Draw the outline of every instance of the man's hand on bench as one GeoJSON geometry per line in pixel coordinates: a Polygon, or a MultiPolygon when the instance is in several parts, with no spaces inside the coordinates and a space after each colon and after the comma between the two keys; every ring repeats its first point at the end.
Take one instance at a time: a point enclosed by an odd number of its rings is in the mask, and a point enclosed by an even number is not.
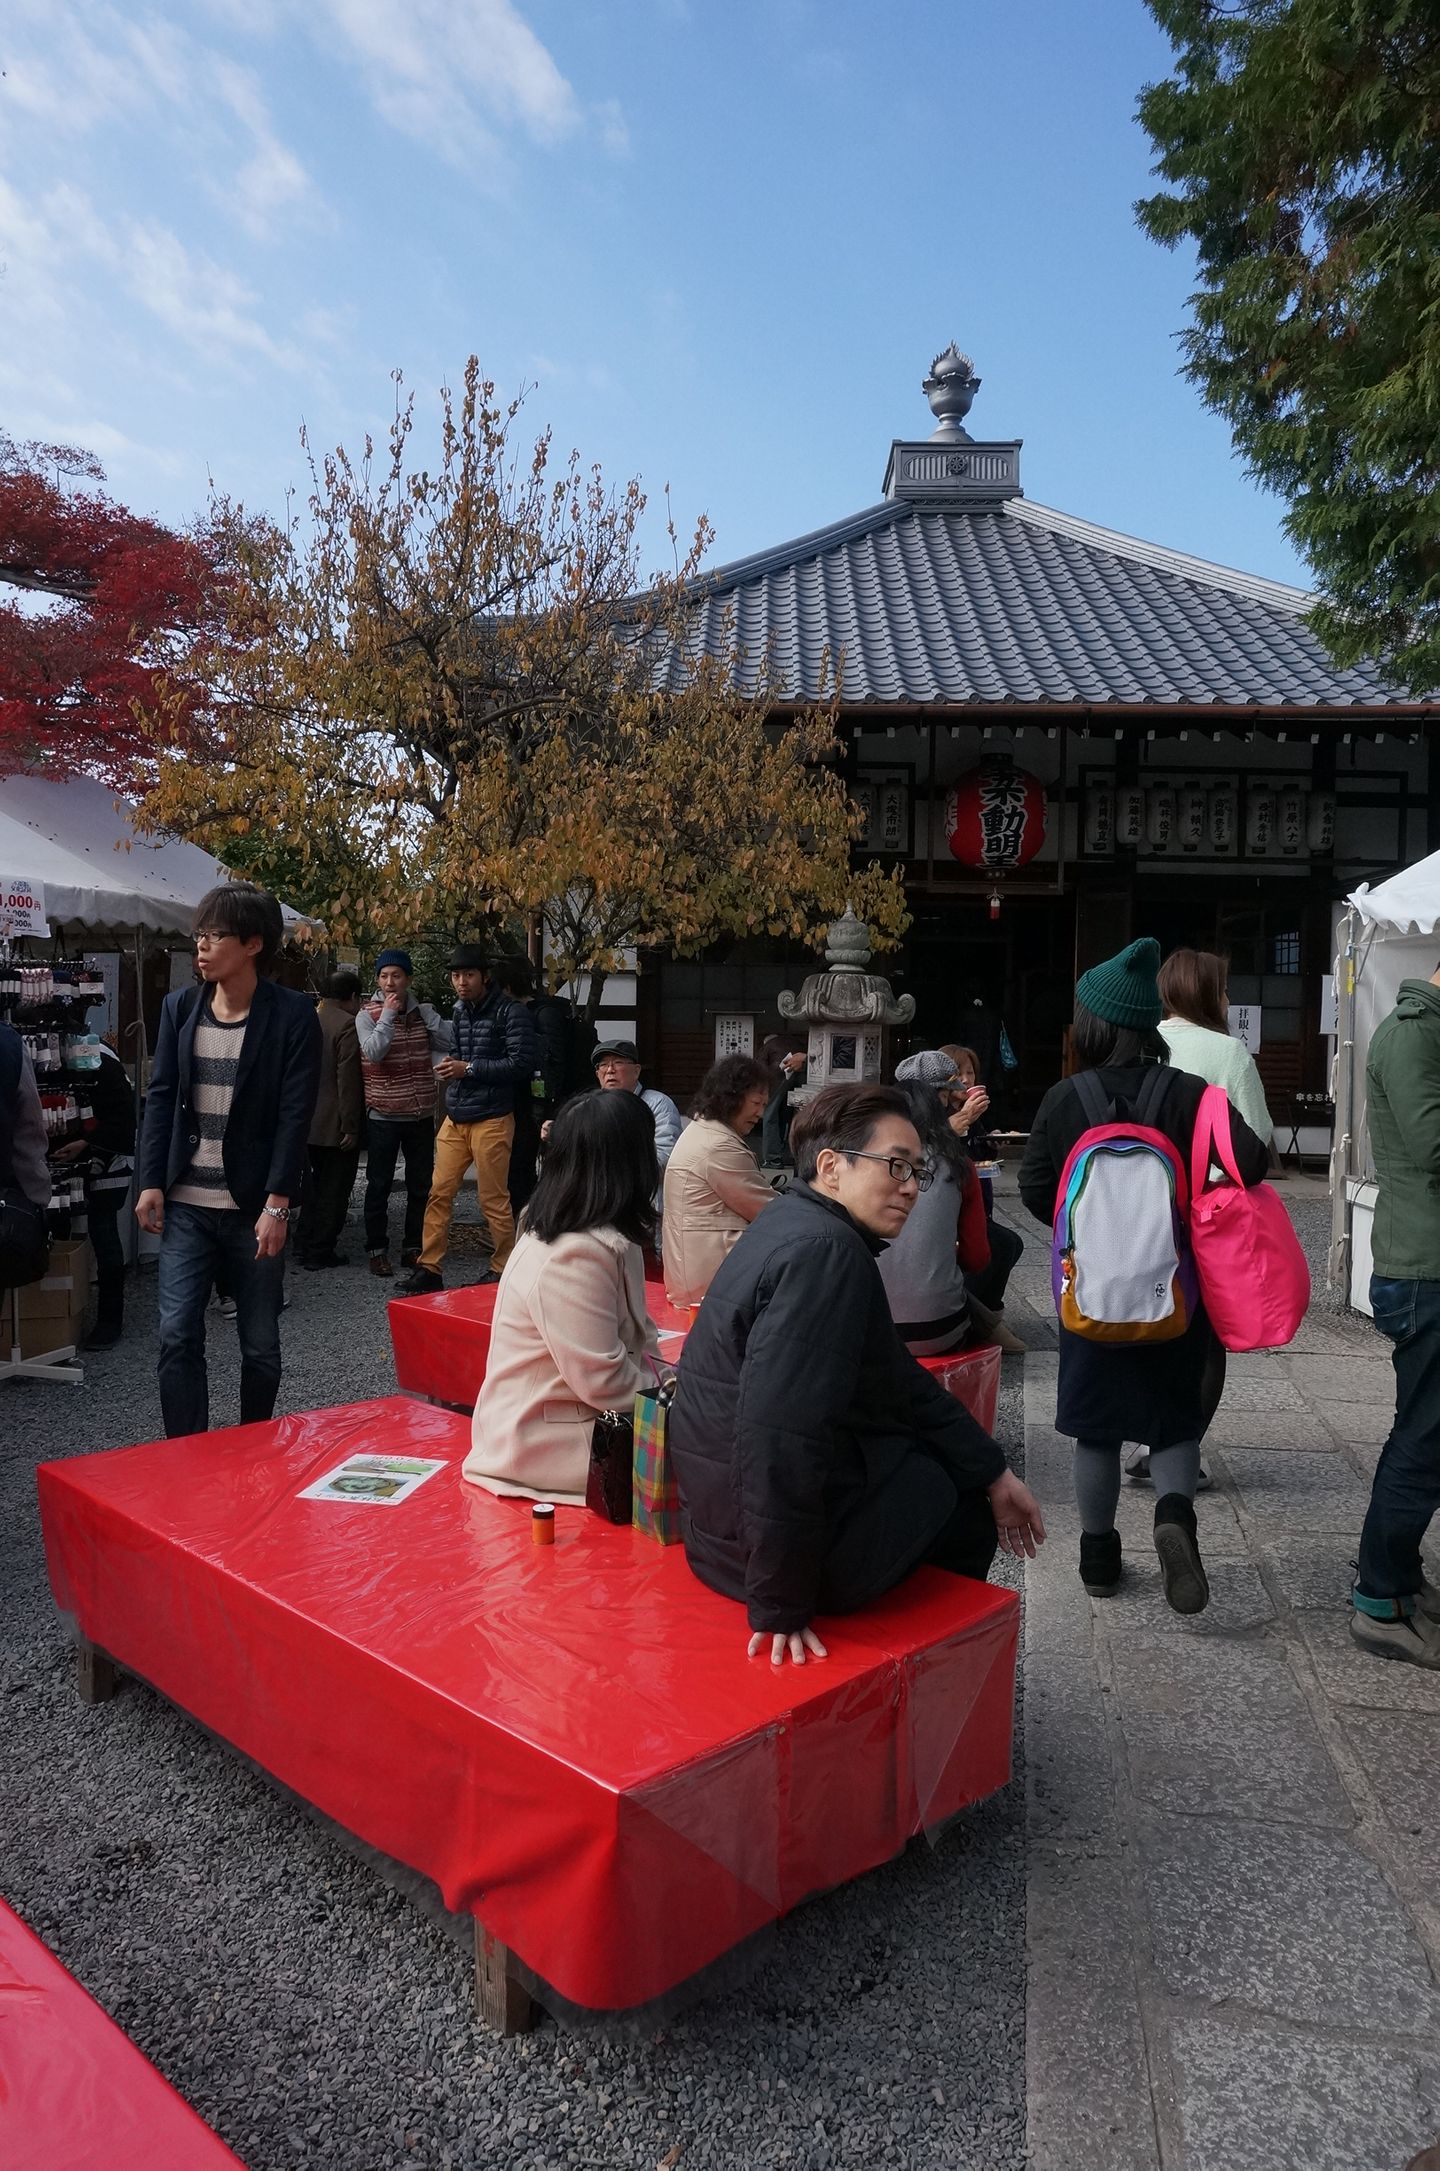
{"type": "Polygon", "coordinates": [[[753,1633],[748,1640],[747,1656],[752,1658],[760,1654],[768,1640],[771,1647],[770,1655],[772,1664],[778,1666],[784,1663],[787,1652],[792,1662],[798,1665],[806,1663],[807,1654],[823,1659],[828,1655],[825,1647],[813,1630],[808,1626],[796,1633],[767,1635],[763,1632],[753,1633]]]}
{"type": "Polygon", "coordinates": [[[1001,1549],[1018,1556],[1022,1554],[1034,1559],[1039,1545],[1044,1544],[1046,1534],[1039,1505],[1034,1496],[1012,1471],[1007,1470],[987,1489],[995,1519],[998,1543],[1001,1549]]]}

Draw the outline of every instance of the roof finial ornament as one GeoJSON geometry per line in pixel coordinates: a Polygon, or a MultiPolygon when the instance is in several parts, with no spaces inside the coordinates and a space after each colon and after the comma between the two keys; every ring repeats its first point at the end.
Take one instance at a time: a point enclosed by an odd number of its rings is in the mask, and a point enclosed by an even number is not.
{"type": "Polygon", "coordinates": [[[973,443],[961,420],[968,412],[981,381],[974,373],[973,362],[953,342],[932,362],[931,372],[921,385],[938,423],[931,440],[973,443]]]}

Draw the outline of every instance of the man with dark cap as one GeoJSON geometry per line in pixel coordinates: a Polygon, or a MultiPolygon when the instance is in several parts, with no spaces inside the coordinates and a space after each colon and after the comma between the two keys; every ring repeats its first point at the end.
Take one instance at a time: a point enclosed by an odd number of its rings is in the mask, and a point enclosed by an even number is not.
{"type": "Polygon", "coordinates": [[[641,1068],[635,1043],[625,1040],[611,1040],[598,1043],[591,1058],[598,1086],[603,1090],[627,1091],[638,1096],[650,1110],[655,1123],[657,1159],[662,1174],[684,1126],[683,1119],[674,1100],[659,1089],[640,1085],[641,1068]]]}
{"type": "Polygon", "coordinates": [[[371,1274],[387,1278],[394,1273],[389,1248],[389,1195],[402,1155],[407,1193],[400,1264],[408,1269],[417,1266],[434,1161],[436,1092],[435,1065],[452,1053],[451,1027],[430,1005],[418,1002],[411,992],[412,959],[402,947],[383,948],[376,959],[376,993],[355,1019],[366,1105],[366,1188],[364,1198],[365,1242],[371,1274]]]}
{"type": "Polygon", "coordinates": [[[486,952],[477,944],[462,944],[451,953],[450,980],[456,997],[450,1053],[434,1067],[446,1086],[447,1115],[436,1140],[434,1174],[426,1210],[420,1258],[412,1274],[397,1287],[400,1295],[430,1294],[444,1286],[441,1270],[447,1249],[454,1199],[472,1162],[476,1170],[477,1195],[495,1246],[491,1266],[481,1282],[497,1282],[514,1244],[514,1223],[508,1190],[516,1091],[529,1082],[535,1065],[535,1035],[527,1010],[490,982],[486,952]]]}

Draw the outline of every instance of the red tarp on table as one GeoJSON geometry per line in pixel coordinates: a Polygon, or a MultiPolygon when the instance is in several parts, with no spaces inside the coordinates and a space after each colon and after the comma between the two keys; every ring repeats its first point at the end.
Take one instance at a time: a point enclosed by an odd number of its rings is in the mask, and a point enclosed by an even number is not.
{"type": "MultiPolygon", "coordinates": [[[[403,1390],[469,1410],[473,1407],[485,1374],[498,1283],[438,1292],[427,1297],[391,1299],[388,1309],[397,1380],[403,1390]]],[[[992,1433],[995,1427],[1001,1359],[999,1348],[989,1346],[956,1354],[918,1360],[992,1433]]],[[[658,1284],[647,1284],[648,1312],[660,1331],[662,1356],[677,1362],[694,1314],[671,1304],[658,1284]]]]}
{"type": "Polygon", "coordinates": [[[0,1900],[0,2164],[4,2171],[225,2171],[237,2171],[239,2162],[22,1921],[0,1900]]]}
{"type": "Polygon", "coordinates": [[[744,1612],[694,1579],[682,1554],[577,1509],[558,1509],[553,1549],[531,1543],[529,1503],[499,1498],[459,1478],[470,1430],[464,1417],[398,1397],[41,1466],[40,1505],[52,1590],[84,1635],[363,1840],[434,1879],[450,1908],[471,1912],[565,1999],[596,2008],[622,2008],[661,1994],[803,1899],[888,1859],[913,1835],[1003,1785],[1009,1776],[1017,1604],[1013,1593],[925,1568],[875,1607],[821,1626],[832,1656],[799,1669],[746,1659],[744,1612]],[[298,1492],[352,1452],[444,1457],[449,1465],[398,1507],[302,1500],[298,1492]]]}
{"type": "MultiPolygon", "coordinates": [[[[397,1380],[403,1390],[472,1411],[485,1375],[498,1283],[442,1291],[425,1297],[391,1299],[387,1305],[397,1380]]],[[[649,1314],[659,1331],[661,1359],[676,1362],[693,1319],[693,1312],[672,1305],[659,1284],[647,1282],[645,1295],[649,1314]]]]}

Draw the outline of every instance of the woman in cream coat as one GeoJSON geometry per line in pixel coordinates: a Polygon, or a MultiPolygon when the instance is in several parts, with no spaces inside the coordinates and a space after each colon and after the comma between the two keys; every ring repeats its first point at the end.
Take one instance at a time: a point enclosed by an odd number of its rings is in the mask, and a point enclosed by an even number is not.
{"type": "Polygon", "coordinates": [[[765,1112],[773,1081],[765,1066],[754,1058],[735,1054],[715,1063],[700,1084],[690,1123],[671,1153],[664,1176],[664,1266],[667,1294],[676,1306],[697,1307],[726,1256],[752,1221],[774,1196],[744,1141],[765,1112]]]}
{"type": "Polygon", "coordinates": [[[637,1392],[655,1383],[658,1340],[647,1314],[641,1245],[652,1235],[658,1174],[653,1118],[643,1102],[629,1093],[592,1092],[570,1101],[554,1119],[541,1175],[498,1289],[486,1374],[476,1404],[464,1477],[494,1492],[583,1506],[594,1421],[603,1410],[630,1412],[637,1392]]]}

